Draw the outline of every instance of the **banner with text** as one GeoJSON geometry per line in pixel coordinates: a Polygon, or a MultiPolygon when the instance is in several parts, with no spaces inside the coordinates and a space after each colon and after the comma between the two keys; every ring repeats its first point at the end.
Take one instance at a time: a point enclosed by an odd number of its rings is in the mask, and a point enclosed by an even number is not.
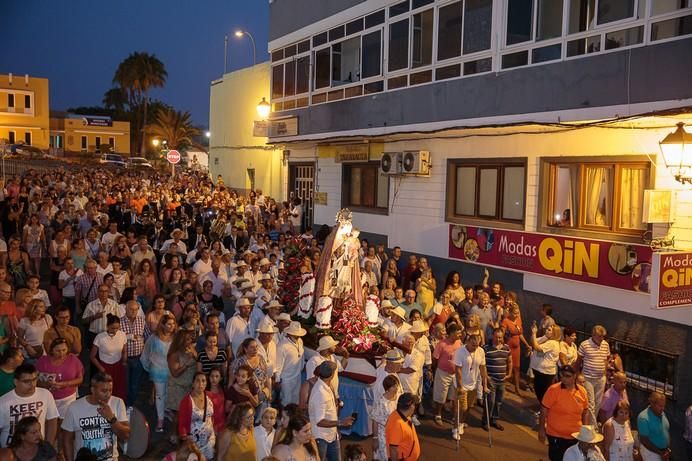
{"type": "Polygon", "coordinates": [[[652,303],[654,308],[660,309],[685,306],[692,307],[692,252],[667,252],[663,253],[655,253],[653,257],[652,284],[652,303]]]}
{"type": "Polygon", "coordinates": [[[457,225],[450,225],[449,242],[449,257],[468,261],[473,263],[497,267],[522,272],[529,272],[627,290],[648,293],[652,267],[651,262],[652,252],[649,246],[619,243],[566,236],[521,232],[457,225]]]}

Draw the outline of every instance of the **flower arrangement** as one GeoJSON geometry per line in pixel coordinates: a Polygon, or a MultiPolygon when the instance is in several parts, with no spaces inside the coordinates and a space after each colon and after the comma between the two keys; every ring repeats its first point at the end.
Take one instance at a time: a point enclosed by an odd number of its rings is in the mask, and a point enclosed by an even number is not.
{"type": "Polygon", "coordinates": [[[381,353],[382,344],[378,332],[370,327],[364,311],[356,306],[354,300],[349,297],[342,302],[341,306],[333,311],[333,318],[339,319],[333,325],[331,330],[334,338],[339,341],[341,346],[353,353],[367,353],[376,348],[381,353]]]}
{"type": "Polygon", "coordinates": [[[305,240],[297,236],[288,241],[284,250],[284,267],[279,272],[278,284],[279,286],[279,300],[285,306],[287,312],[293,312],[298,304],[301,281],[301,277],[300,268],[302,263],[302,259],[306,254],[306,247],[305,240]]]}

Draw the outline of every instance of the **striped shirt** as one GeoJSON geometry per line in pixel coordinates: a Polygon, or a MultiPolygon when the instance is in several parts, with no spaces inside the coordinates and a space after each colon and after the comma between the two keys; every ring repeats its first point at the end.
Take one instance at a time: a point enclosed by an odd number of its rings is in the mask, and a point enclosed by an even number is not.
{"type": "Polygon", "coordinates": [[[507,374],[507,368],[510,352],[509,346],[504,344],[499,348],[494,345],[491,344],[484,346],[486,362],[486,367],[488,376],[493,382],[498,383],[502,382],[505,378],[507,374]]]}
{"type": "Polygon", "coordinates": [[[610,349],[608,343],[604,340],[602,340],[600,346],[595,344],[595,343],[591,337],[581,343],[578,350],[578,354],[582,361],[582,371],[585,378],[593,379],[597,379],[601,378],[605,375],[608,358],[610,355],[610,349]]]}

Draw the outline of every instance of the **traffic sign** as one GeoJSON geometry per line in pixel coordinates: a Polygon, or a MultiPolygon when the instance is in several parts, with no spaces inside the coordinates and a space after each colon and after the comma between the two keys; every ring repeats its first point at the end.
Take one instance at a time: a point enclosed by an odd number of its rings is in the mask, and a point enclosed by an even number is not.
{"type": "Polygon", "coordinates": [[[180,162],[181,158],[181,157],[180,153],[176,150],[171,150],[167,152],[166,157],[169,163],[170,163],[174,165],[180,162]]]}

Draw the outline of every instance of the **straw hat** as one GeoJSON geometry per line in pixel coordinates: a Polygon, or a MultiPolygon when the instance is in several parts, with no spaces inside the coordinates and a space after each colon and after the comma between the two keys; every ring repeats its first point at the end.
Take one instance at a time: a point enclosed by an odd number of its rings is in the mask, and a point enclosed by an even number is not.
{"type": "Polygon", "coordinates": [[[246,280],[240,287],[241,290],[251,289],[250,290],[254,289],[255,285],[254,283],[248,280],[246,280]]]}
{"type": "Polygon", "coordinates": [[[278,315],[277,320],[278,321],[286,321],[291,322],[291,318],[289,314],[287,313],[282,313],[278,315]]]}
{"type": "Polygon", "coordinates": [[[398,306],[389,311],[389,313],[397,316],[404,320],[406,320],[406,313],[404,309],[398,306]]]}
{"type": "Polygon", "coordinates": [[[595,444],[601,442],[604,438],[604,436],[598,433],[592,425],[582,425],[579,432],[572,433],[571,436],[576,439],[582,442],[595,444]]]}
{"type": "Polygon", "coordinates": [[[401,352],[397,349],[391,349],[386,353],[385,358],[385,360],[389,362],[398,363],[404,362],[404,358],[401,352]]]}
{"type": "Polygon", "coordinates": [[[321,351],[329,349],[338,345],[339,343],[330,336],[324,336],[319,339],[319,343],[317,348],[317,352],[321,352],[321,351]]]}
{"type": "Polygon", "coordinates": [[[271,300],[264,308],[264,309],[279,308],[285,307],[276,300],[271,300]]]}
{"type": "Polygon", "coordinates": [[[303,328],[302,327],[300,323],[296,321],[292,321],[289,325],[284,331],[285,335],[298,336],[303,336],[307,334],[307,331],[303,328]]]}
{"type": "Polygon", "coordinates": [[[419,320],[417,320],[412,323],[412,327],[410,331],[410,333],[424,333],[428,331],[428,328],[423,321],[419,320]]]}
{"type": "Polygon", "coordinates": [[[232,282],[235,284],[240,284],[240,285],[244,284],[249,281],[248,279],[243,277],[239,277],[232,282]]]}
{"type": "Polygon", "coordinates": [[[394,307],[390,300],[386,299],[381,302],[381,307],[384,308],[388,308],[390,309],[394,307]]]}
{"type": "Polygon", "coordinates": [[[270,265],[272,263],[266,258],[262,258],[259,263],[260,266],[266,265],[270,265]]]}
{"type": "Polygon", "coordinates": [[[257,333],[265,333],[272,334],[278,332],[278,328],[277,328],[269,321],[265,319],[263,319],[260,323],[257,329],[257,333]]]}
{"type": "Polygon", "coordinates": [[[183,232],[182,229],[178,228],[176,228],[170,233],[171,238],[175,238],[175,234],[179,232],[181,233],[183,232]]]}
{"type": "Polygon", "coordinates": [[[240,260],[236,265],[236,267],[247,267],[248,265],[244,260],[240,260]]]}
{"type": "Polygon", "coordinates": [[[246,306],[250,306],[253,304],[246,298],[242,298],[237,302],[236,307],[246,306]]]}
{"type": "Polygon", "coordinates": [[[259,280],[263,281],[266,280],[273,280],[273,278],[270,273],[266,273],[261,276],[259,280]]]}

